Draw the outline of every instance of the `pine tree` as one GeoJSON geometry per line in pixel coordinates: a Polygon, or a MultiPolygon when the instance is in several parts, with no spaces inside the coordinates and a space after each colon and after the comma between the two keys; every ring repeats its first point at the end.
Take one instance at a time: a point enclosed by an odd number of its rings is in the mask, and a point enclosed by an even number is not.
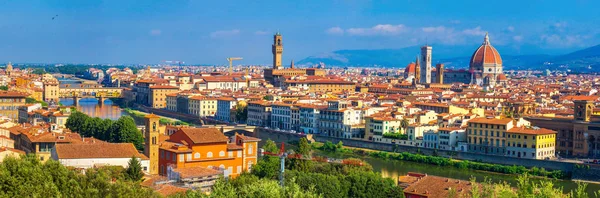
{"type": "Polygon", "coordinates": [[[139,181],[142,179],[143,175],[143,173],[141,169],[141,164],[139,160],[134,156],[133,156],[128,163],[128,166],[126,170],[125,169],[126,178],[132,181],[139,181]]]}

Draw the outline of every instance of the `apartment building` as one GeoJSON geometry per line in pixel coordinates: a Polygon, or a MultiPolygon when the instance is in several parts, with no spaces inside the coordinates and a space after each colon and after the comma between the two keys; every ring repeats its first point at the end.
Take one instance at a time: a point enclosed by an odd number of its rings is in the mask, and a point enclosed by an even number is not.
{"type": "Polygon", "coordinates": [[[515,127],[529,126],[529,122],[522,119],[516,120],[509,118],[495,119],[497,118],[476,118],[469,120],[467,129],[468,151],[472,152],[499,155],[503,155],[507,152],[506,149],[507,131],[515,127]]]}
{"type": "Polygon", "coordinates": [[[248,125],[259,126],[271,126],[271,115],[272,109],[271,102],[266,101],[262,100],[258,100],[256,101],[252,101],[248,103],[248,110],[247,123],[248,125]]]}
{"type": "Polygon", "coordinates": [[[328,101],[328,105],[326,109],[320,110],[319,115],[320,122],[319,123],[319,133],[323,135],[334,137],[347,138],[364,138],[365,134],[364,132],[365,128],[363,121],[363,110],[359,108],[353,108],[349,106],[350,102],[343,100],[334,100],[332,101],[328,101]]]}
{"type": "Polygon", "coordinates": [[[555,157],[556,131],[535,127],[514,127],[506,132],[507,134],[507,150],[506,155],[513,157],[535,159],[550,159],[555,157]]]}

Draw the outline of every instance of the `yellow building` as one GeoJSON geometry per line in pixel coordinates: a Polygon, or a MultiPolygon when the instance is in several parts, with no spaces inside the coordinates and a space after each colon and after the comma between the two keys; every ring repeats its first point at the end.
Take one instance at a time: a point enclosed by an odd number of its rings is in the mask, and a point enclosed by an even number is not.
{"type": "Polygon", "coordinates": [[[492,119],[484,118],[475,118],[468,121],[467,135],[468,149],[469,152],[492,154],[499,155],[503,155],[506,151],[506,131],[512,129],[517,124],[510,118],[497,119],[491,118],[492,119]]]}
{"type": "Polygon", "coordinates": [[[150,106],[154,108],[166,108],[167,106],[167,102],[166,98],[167,94],[179,92],[179,88],[175,86],[165,85],[155,85],[149,87],[150,89],[150,106]]]}
{"type": "Polygon", "coordinates": [[[217,108],[217,102],[216,98],[207,97],[203,96],[193,96],[189,98],[189,104],[188,106],[189,110],[188,110],[190,114],[196,115],[200,117],[214,116],[216,114],[217,108]]]}
{"type": "Polygon", "coordinates": [[[44,82],[43,83],[43,90],[44,88],[43,100],[46,102],[54,101],[52,102],[58,103],[59,101],[59,82],[56,80],[49,80],[44,82]]]}
{"type": "Polygon", "coordinates": [[[507,136],[506,140],[507,142],[507,150],[506,154],[507,156],[523,158],[536,159],[550,159],[555,157],[555,152],[556,132],[548,129],[539,128],[535,127],[531,128],[521,127],[517,127],[511,129],[506,132],[507,136]]]}
{"type": "Polygon", "coordinates": [[[5,116],[12,119],[17,120],[18,118],[18,107],[25,105],[25,98],[30,94],[20,92],[6,91],[0,91],[0,116],[5,116]]]}

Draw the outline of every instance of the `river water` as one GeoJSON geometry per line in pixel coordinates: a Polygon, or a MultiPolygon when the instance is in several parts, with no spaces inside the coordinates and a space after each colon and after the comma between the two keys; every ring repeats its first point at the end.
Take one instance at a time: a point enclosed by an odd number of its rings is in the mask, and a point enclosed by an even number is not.
{"type": "MultiPolygon", "coordinates": [[[[99,117],[103,119],[107,119],[117,120],[122,116],[127,114],[110,100],[105,100],[102,106],[98,104],[98,100],[94,98],[83,98],[79,100],[79,105],[77,106],[77,110],[82,112],[92,117],[99,117]]],[[[81,81],[76,79],[71,79],[59,78],[60,84],[71,84],[71,87],[81,83],[81,81]]],[[[73,106],[73,98],[62,98],[60,101],[63,105],[68,106],[73,106]]]]}
{"type": "MultiPolygon", "coordinates": [[[[464,169],[460,169],[453,167],[431,165],[405,161],[379,159],[379,158],[366,157],[362,159],[372,165],[374,171],[380,172],[383,177],[391,178],[396,181],[397,181],[398,176],[405,175],[409,172],[425,173],[425,174],[451,178],[465,180],[469,181],[471,177],[477,178],[475,180],[480,182],[487,178],[491,179],[494,183],[502,182],[506,182],[516,187],[516,176],[496,173],[464,169]]],[[[562,187],[565,194],[577,188],[577,183],[569,180],[557,180],[554,182],[555,186],[562,187]]],[[[337,158],[342,158],[357,157],[347,154],[335,154],[319,151],[315,151],[317,155],[320,155],[337,158]]],[[[588,196],[594,196],[594,192],[600,191],[600,184],[594,183],[589,183],[587,188],[588,196]]]]}

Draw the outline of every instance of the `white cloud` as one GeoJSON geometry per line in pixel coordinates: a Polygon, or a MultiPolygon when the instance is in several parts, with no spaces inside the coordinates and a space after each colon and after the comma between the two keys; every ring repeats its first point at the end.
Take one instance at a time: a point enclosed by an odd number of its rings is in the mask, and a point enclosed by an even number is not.
{"type": "Polygon", "coordinates": [[[508,26],[507,29],[507,31],[512,32],[514,32],[515,28],[512,26],[508,26]]]}
{"type": "Polygon", "coordinates": [[[519,42],[521,42],[523,40],[523,36],[521,35],[516,35],[512,37],[514,41],[519,42]]]}
{"type": "Polygon", "coordinates": [[[235,29],[231,30],[223,30],[217,31],[210,33],[210,37],[213,38],[218,38],[237,35],[241,32],[239,31],[241,30],[235,29]]]}
{"type": "Polygon", "coordinates": [[[150,30],[149,34],[155,36],[161,35],[162,33],[163,32],[159,29],[154,29],[150,30]]]}
{"type": "Polygon", "coordinates": [[[378,24],[378,25],[368,28],[350,28],[346,30],[347,33],[351,35],[367,36],[378,35],[396,35],[403,32],[406,32],[408,29],[405,25],[401,24],[397,25],[385,24],[378,24]]]}
{"type": "Polygon", "coordinates": [[[424,27],[423,26],[422,31],[427,33],[438,32],[444,32],[448,29],[446,27],[442,26],[439,26],[435,27],[424,27]]]}
{"type": "Polygon", "coordinates": [[[584,42],[583,41],[588,38],[590,37],[588,36],[576,35],[569,35],[549,34],[544,34],[540,36],[540,39],[550,47],[567,47],[580,46],[584,46],[584,42]]]}
{"type": "Polygon", "coordinates": [[[332,27],[330,28],[325,31],[327,34],[336,35],[341,35],[345,32],[344,31],[342,28],[338,27],[332,27]]]}
{"type": "Polygon", "coordinates": [[[486,32],[482,30],[480,26],[477,26],[477,27],[470,29],[466,29],[462,31],[463,33],[467,35],[478,36],[484,36],[486,32]]]}
{"type": "Polygon", "coordinates": [[[269,33],[266,31],[259,31],[261,30],[257,31],[253,34],[258,35],[265,35],[269,33]]]}
{"type": "Polygon", "coordinates": [[[459,24],[462,22],[459,20],[451,20],[450,23],[455,24],[459,24]]]}

